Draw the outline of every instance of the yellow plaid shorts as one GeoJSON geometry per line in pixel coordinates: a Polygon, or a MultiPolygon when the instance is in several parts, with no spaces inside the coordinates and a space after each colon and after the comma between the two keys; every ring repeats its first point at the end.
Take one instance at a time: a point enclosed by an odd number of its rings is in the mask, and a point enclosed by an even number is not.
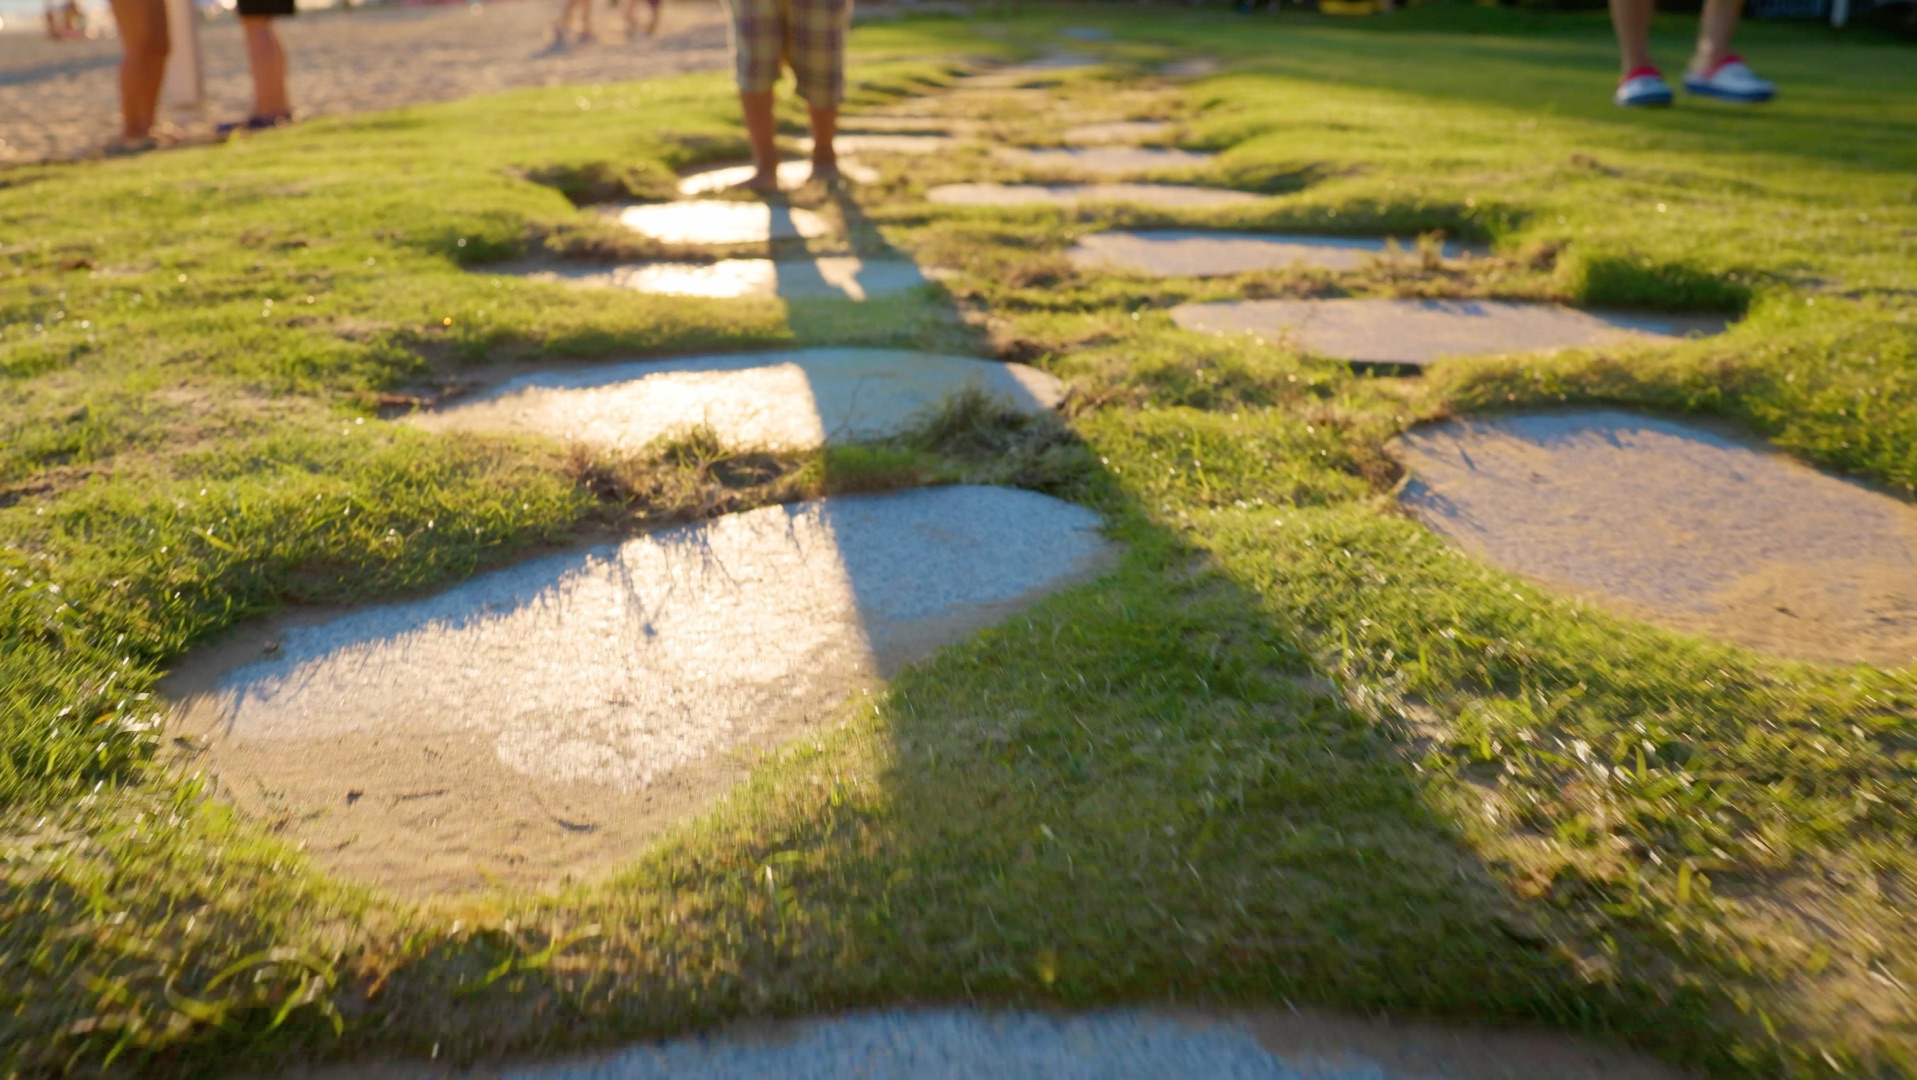
{"type": "Polygon", "coordinates": [[[800,97],[813,107],[832,108],[843,100],[845,89],[845,47],[853,0],[725,0],[732,16],[731,44],[738,82],[743,93],[771,91],[778,80],[782,63],[792,68],[800,97]]]}

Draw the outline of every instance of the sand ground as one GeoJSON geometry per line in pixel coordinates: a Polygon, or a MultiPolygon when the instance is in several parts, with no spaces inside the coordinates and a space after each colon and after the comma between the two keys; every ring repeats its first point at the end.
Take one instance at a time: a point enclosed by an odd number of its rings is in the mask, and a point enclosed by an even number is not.
{"type": "MultiPolygon", "coordinates": [[[[548,47],[559,0],[486,0],[480,3],[321,11],[282,21],[283,36],[291,61],[291,92],[298,116],[306,117],[376,110],[526,86],[599,83],[722,68],[727,61],[725,15],[715,0],[669,0],[658,37],[625,41],[619,14],[600,2],[593,11],[599,42],[555,50],[548,47]]],[[[56,43],[37,33],[0,33],[0,166],[91,156],[118,133],[117,39],[56,43]]],[[[180,118],[185,136],[205,133],[215,122],[243,118],[250,109],[251,89],[237,21],[224,18],[203,27],[208,108],[202,118],[180,118]]]]}

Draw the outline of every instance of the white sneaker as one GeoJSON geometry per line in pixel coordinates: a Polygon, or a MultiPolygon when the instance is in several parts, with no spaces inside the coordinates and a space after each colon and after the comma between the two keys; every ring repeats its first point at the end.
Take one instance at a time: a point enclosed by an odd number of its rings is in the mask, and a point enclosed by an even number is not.
{"type": "Polygon", "coordinates": [[[1647,65],[1633,70],[1623,77],[1614,95],[1614,103],[1621,107],[1653,107],[1670,105],[1674,99],[1673,91],[1656,68],[1647,65]]]}
{"type": "Polygon", "coordinates": [[[1775,96],[1775,88],[1773,84],[1756,76],[1740,56],[1730,55],[1720,60],[1702,75],[1687,73],[1683,79],[1683,85],[1688,93],[1731,102],[1752,104],[1768,102],[1775,96]]]}

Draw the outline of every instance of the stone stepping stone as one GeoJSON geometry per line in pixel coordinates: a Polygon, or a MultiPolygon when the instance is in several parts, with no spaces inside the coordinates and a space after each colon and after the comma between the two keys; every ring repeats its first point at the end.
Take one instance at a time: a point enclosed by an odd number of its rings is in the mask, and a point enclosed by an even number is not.
{"type": "MultiPolygon", "coordinates": [[[[949,134],[869,133],[842,133],[835,137],[835,151],[840,154],[883,154],[918,155],[945,152],[959,145],[962,140],[949,134]]],[[[809,136],[796,140],[801,152],[810,153],[813,141],[809,136]]]]}
{"type": "Polygon", "coordinates": [[[1090,147],[1040,148],[999,148],[993,152],[1002,160],[1032,168],[1062,169],[1099,175],[1120,176],[1167,170],[1203,167],[1215,160],[1215,154],[1170,148],[1123,146],[1095,146],[1090,147]]]}
{"type": "Polygon", "coordinates": [[[1258,201],[1262,196],[1226,189],[1183,185],[1138,183],[1044,184],[959,183],[933,187],[926,195],[931,202],[945,205],[1009,207],[1046,205],[1067,207],[1093,203],[1132,204],[1160,208],[1199,209],[1243,205],[1258,201]]]}
{"type": "Polygon", "coordinates": [[[1193,79],[1207,77],[1217,73],[1223,68],[1216,59],[1200,57],[1176,61],[1163,65],[1159,70],[1162,75],[1175,79],[1193,79]]]}
{"type": "Polygon", "coordinates": [[[1183,1008],[1084,1012],[958,1009],[900,1009],[794,1021],[764,1021],[565,1060],[477,1067],[466,1080],[639,1080],[697,1077],[703,1080],[838,1080],[843,1077],[1043,1077],[1061,1080],[1124,1077],[1230,1078],[1234,1080],[1410,1080],[1437,1077],[1548,1077],[1554,1080],[1683,1080],[1686,1072],[1632,1050],[1552,1031],[1501,1031],[1457,1025],[1390,1023],[1311,1010],[1209,1009],[1183,1008]]]}
{"type": "Polygon", "coordinates": [[[812,211],[764,202],[692,200],[678,202],[625,206],[611,211],[616,221],[625,227],[660,242],[680,244],[731,245],[826,236],[834,230],[827,220],[812,211]]]}
{"type": "Polygon", "coordinates": [[[1473,300],[1337,299],[1333,300],[1257,300],[1179,305],[1171,310],[1172,319],[1182,328],[1219,334],[1251,334],[1276,343],[1289,343],[1320,355],[1359,364],[1416,369],[1446,356],[1489,355],[1670,340],[1722,331],[1725,319],[1699,316],[1658,316],[1572,309],[1561,305],[1473,300]]]}
{"type": "Polygon", "coordinates": [[[1062,141],[1075,145],[1099,145],[1132,143],[1163,137],[1171,132],[1175,126],[1171,121],[1157,120],[1130,120],[1079,125],[1064,132],[1062,141]]]}
{"type": "Polygon", "coordinates": [[[214,774],[244,809],[286,822],[284,835],[337,871],[413,894],[481,888],[489,883],[548,885],[634,857],[647,837],[703,808],[742,773],[744,752],[818,730],[849,693],[1107,566],[1112,552],[1094,512],[1034,492],[962,486],[776,506],[542,559],[480,576],[437,595],[257,634],[195,658],[174,680],[177,727],[205,739],[214,774]]]}
{"type": "Polygon", "coordinates": [[[928,280],[916,264],[901,260],[864,260],[854,257],[823,257],[807,260],[735,259],[709,263],[643,263],[609,267],[546,266],[517,273],[530,280],[567,283],[579,286],[624,289],[647,293],[713,298],[778,297],[790,300],[843,298],[861,300],[907,291],[926,284],[928,280]]]}
{"type": "Polygon", "coordinates": [[[1066,394],[1062,382],[1026,365],[900,350],[847,348],[820,348],[613,364],[562,372],[543,372],[513,379],[482,395],[438,409],[411,414],[406,421],[437,431],[518,431],[630,451],[703,422],[731,446],[796,449],[868,441],[897,434],[930,409],[966,387],[976,387],[1023,412],[1035,414],[1056,408],[1066,394]]]}
{"type": "MultiPolygon", "coordinates": [[[[689,174],[682,179],[677,187],[682,196],[692,196],[722,192],[736,187],[751,179],[755,172],[755,166],[748,164],[703,170],[689,174]]],[[[777,174],[782,188],[794,188],[802,185],[811,179],[811,166],[808,160],[783,161],[778,167],[777,174]]],[[[877,170],[863,164],[842,159],[839,163],[840,170],[845,179],[858,184],[876,183],[880,176],[877,170]]]]}
{"type": "Polygon", "coordinates": [[[1798,659],[1902,667],[1917,661],[1917,508],[1861,485],[1819,472],[1761,444],[1723,435],[1708,427],[1612,410],[1580,410],[1449,422],[1408,432],[1393,447],[1412,473],[1402,501],[1437,531],[1487,561],[1671,627],[1798,659]]]}
{"type": "Polygon", "coordinates": [[[1061,37],[1083,42],[1101,42],[1111,40],[1112,36],[1111,32],[1105,29],[1096,27],[1068,27],[1059,31],[1061,37]]]}
{"type": "MultiPolygon", "coordinates": [[[[1113,230],[1082,237],[1067,254],[1080,269],[1119,269],[1157,277],[1187,276],[1214,277],[1263,270],[1305,267],[1338,271],[1360,270],[1372,259],[1389,251],[1387,240],[1368,238],[1301,236],[1191,230],[1160,230],[1138,231],[1113,230]]],[[[1465,252],[1459,245],[1446,243],[1443,248],[1445,258],[1456,258],[1465,252]]]]}
{"type": "Polygon", "coordinates": [[[1061,53],[999,68],[957,80],[955,85],[961,89],[976,88],[1018,88],[1028,83],[1043,81],[1055,81],[1055,77],[1062,73],[1092,69],[1104,66],[1103,61],[1077,54],[1061,53]]]}
{"type": "Polygon", "coordinates": [[[955,135],[962,122],[950,118],[921,115],[860,115],[840,118],[839,135],[888,134],[916,134],[955,135]]]}

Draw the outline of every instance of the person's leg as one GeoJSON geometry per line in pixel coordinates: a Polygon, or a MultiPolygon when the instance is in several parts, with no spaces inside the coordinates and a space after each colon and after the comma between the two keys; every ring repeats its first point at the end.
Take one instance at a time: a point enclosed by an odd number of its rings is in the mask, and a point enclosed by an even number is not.
{"type": "Polygon", "coordinates": [[[1696,50],[1688,69],[1692,74],[1701,75],[1709,73],[1719,62],[1733,55],[1732,43],[1743,9],[1743,0],[1705,0],[1700,17],[1699,32],[1696,50]]]}
{"type": "Polygon", "coordinates": [[[807,102],[813,143],[811,158],[813,180],[833,181],[840,177],[835,144],[837,112],[845,91],[845,52],[851,12],[851,0],[788,0],[792,8],[788,53],[800,96],[807,102]]]}
{"type": "Polygon", "coordinates": [[[149,137],[155,121],[170,43],[163,0],[112,0],[111,5],[123,44],[123,56],[119,81],[123,121],[123,137],[130,142],[149,137]]]}
{"type": "Polygon", "coordinates": [[[1640,69],[1654,66],[1650,59],[1649,36],[1655,0],[1610,0],[1610,11],[1620,50],[1622,72],[1627,76],[1640,69]]]}
{"type": "Polygon", "coordinates": [[[253,115],[257,118],[280,118],[290,116],[291,110],[286,84],[287,68],[285,52],[274,27],[272,17],[243,16],[241,20],[255,93],[253,115]]]}
{"type": "Polygon", "coordinates": [[[756,174],[743,187],[766,195],[778,191],[776,133],[772,94],[778,78],[785,34],[781,10],[777,0],[726,0],[731,16],[731,43],[744,120],[756,174]]]}

